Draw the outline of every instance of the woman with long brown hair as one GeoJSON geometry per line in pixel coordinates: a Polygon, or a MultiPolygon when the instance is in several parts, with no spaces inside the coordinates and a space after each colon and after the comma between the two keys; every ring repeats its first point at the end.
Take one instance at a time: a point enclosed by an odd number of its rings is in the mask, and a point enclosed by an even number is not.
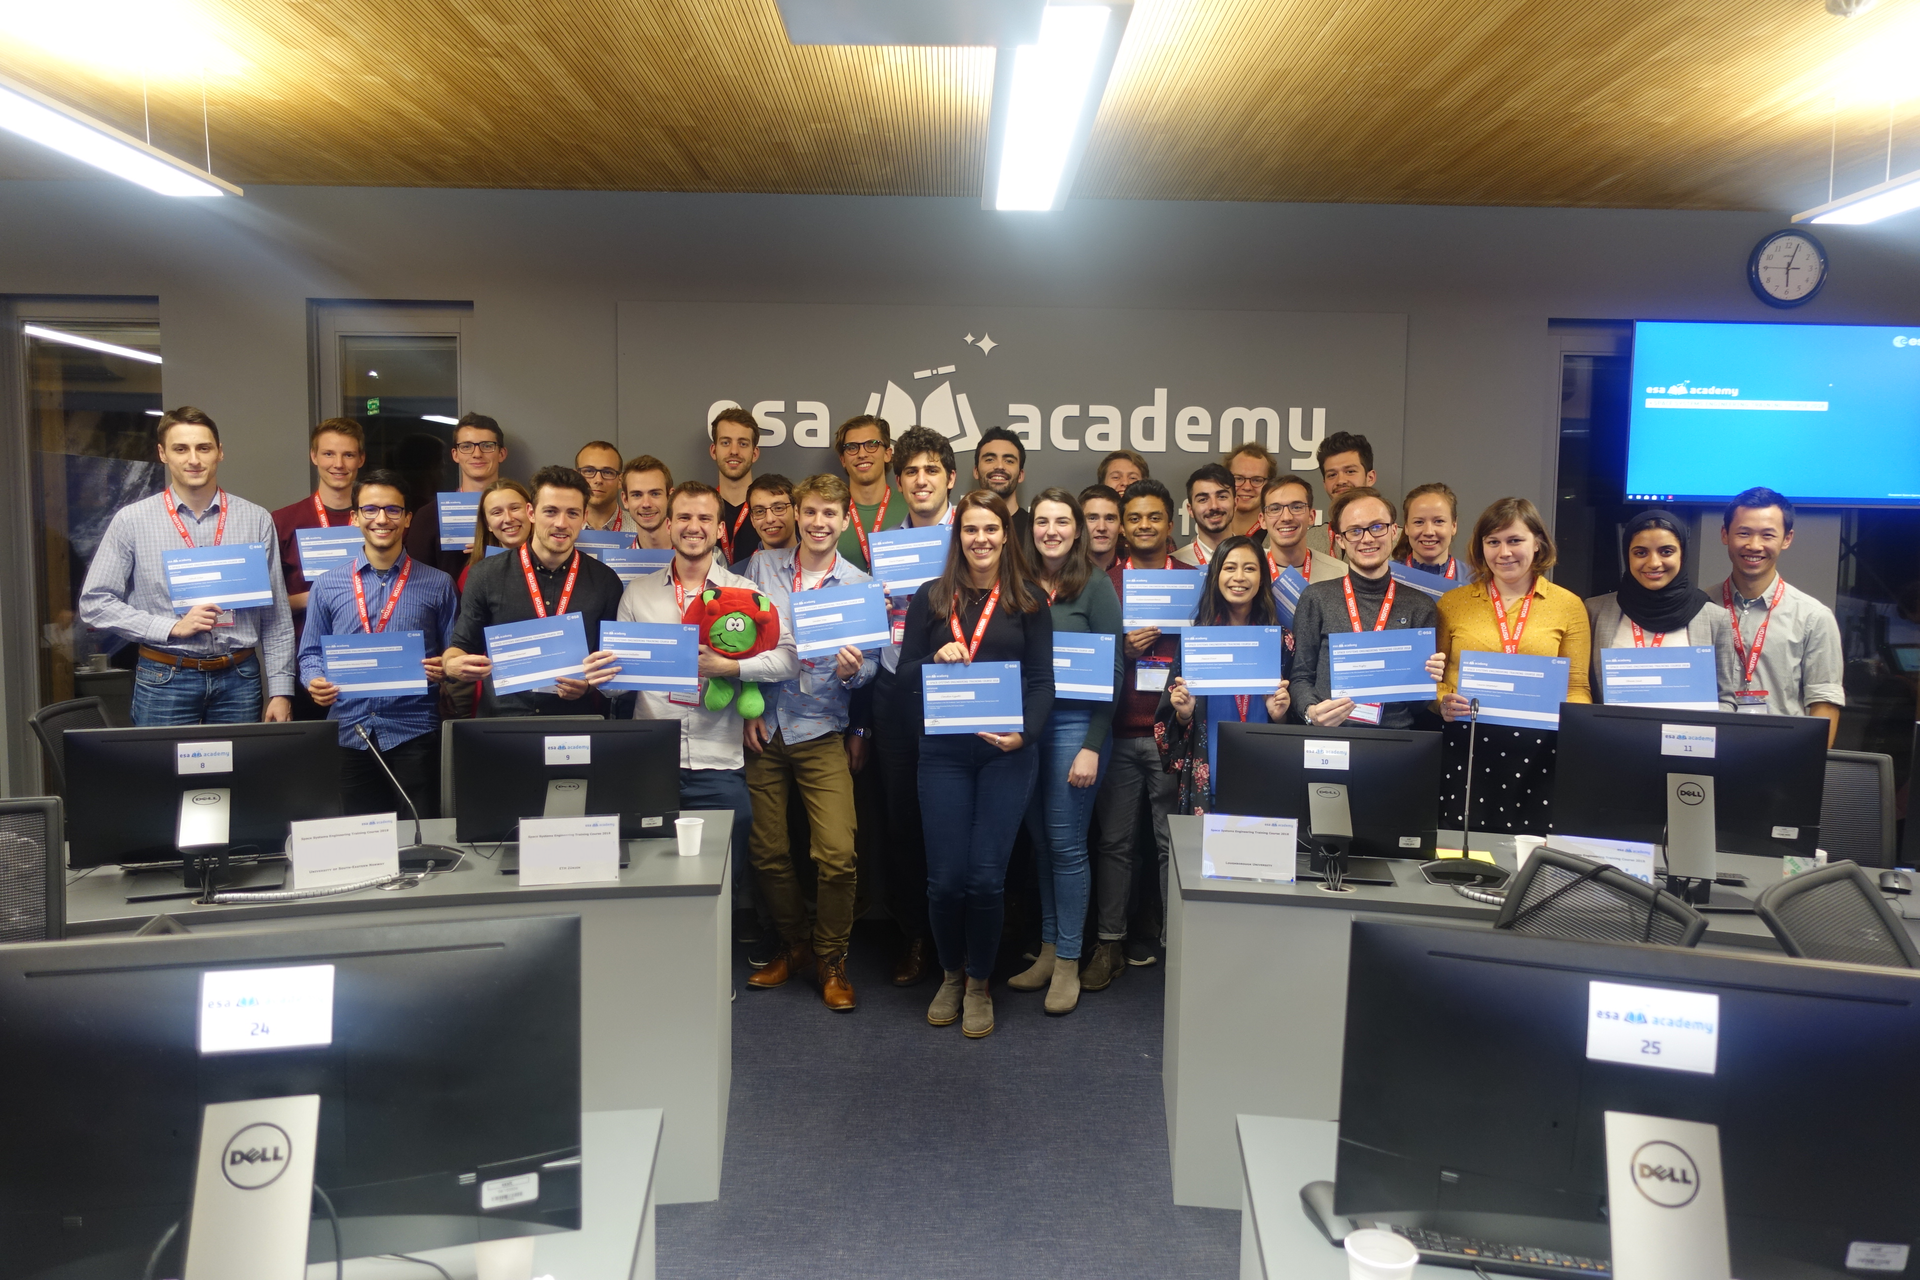
{"type": "Polygon", "coordinates": [[[1038,769],[1038,742],[1054,702],[1052,619],[1045,592],[1037,587],[1012,534],[1012,517],[1003,499],[986,490],[975,490],[958,503],[944,572],[918,589],[908,609],[898,671],[899,682],[915,699],[927,663],[1019,662],[1023,697],[1022,730],[924,736],[921,742],[918,785],[927,853],[929,920],[944,979],[926,1015],[931,1024],[944,1027],[964,1018],[963,1032],[972,1039],[991,1033],[995,1024],[988,984],[1002,932],[1005,876],[1012,847],[1032,793],[1038,769]]]}
{"type": "Polygon", "coordinates": [[[520,482],[503,477],[493,481],[483,490],[479,498],[476,536],[469,553],[468,564],[461,569],[456,588],[464,590],[468,571],[487,556],[489,548],[497,547],[509,552],[516,550],[526,541],[531,532],[533,502],[531,494],[520,482]]]}

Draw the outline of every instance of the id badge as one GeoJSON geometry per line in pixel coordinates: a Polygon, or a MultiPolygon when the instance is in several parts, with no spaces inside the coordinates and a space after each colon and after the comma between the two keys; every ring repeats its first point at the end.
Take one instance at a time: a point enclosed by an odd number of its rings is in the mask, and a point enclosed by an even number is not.
{"type": "Polygon", "coordinates": [[[217,615],[213,625],[217,627],[233,627],[236,623],[236,616],[234,610],[222,610],[217,615]]]}
{"type": "Polygon", "coordinates": [[[670,704],[689,707],[698,707],[702,705],[702,697],[704,690],[704,678],[691,690],[676,690],[668,692],[667,697],[670,704]]]}
{"type": "Polygon", "coordinates": [[[1361,703],[1356,703],[1347,718],[1349,722],[1371,725],[1378,725],[1381,721],[1383,708],[1381,704],[1361,703]]]}
{"type": "Polygon", "coordinates": [[[1770,714],[1766,700],[1768,691],[1760,690],[1739,690],[1732,694],[1737,712],[1745,714],[1770,714]]]}
{"type": "Polygon", "coordinates": [[[892,645],[899,646],[903,644],[907,613],[905,609],[895,610],[889,607],[888,614],[890,641],[892,645]]]}
{"type": "Polygon", "coordinates": [[[1144,693],[1156,693],[1165,691],[1168,687],[1171,664],[1171,658],[1142,658],[1136,662],[1136,691],[1144,693]]]}

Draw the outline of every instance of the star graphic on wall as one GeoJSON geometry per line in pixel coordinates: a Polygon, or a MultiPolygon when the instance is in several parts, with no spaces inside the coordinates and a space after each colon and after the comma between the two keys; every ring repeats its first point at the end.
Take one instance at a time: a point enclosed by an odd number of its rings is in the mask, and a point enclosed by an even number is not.
{"type": "MultiPolygon", "coordinates": [[[[982,350],[983,354],[989,354],[994,347],[1001,344],[995,343],[990,336],[984,334],[978,341],[972,343],[982,350]]],[[[972,341],[970,337],[968,341],[972,341]]]]}
{"type": "Polygon", "coordinates": [[[970,344],[975,341],[974,336],[970,333],[964,336],[964,341],[970,344]]]}

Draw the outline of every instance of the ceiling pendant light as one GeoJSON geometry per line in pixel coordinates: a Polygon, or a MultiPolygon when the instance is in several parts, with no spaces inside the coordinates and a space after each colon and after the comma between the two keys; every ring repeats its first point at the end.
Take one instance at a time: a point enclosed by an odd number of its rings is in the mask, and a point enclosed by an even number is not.
{"type": "Polygon", "coordinates": [[[0,76],[0,127],[119,177],[164,195],[186,197],[242,196],[241,188],[12,80],[0,76]]]}
{"type": "Polygon", "coordinates": [[[1069,2],[1048,4],[1042,14],[1038,42],[999,50],[989,143],[988,179],[982,204],[1003,211],[1041,211],[1061,208],[1069,193],[1113,65],[1130,11],[1130,4],[1069,2]]]}

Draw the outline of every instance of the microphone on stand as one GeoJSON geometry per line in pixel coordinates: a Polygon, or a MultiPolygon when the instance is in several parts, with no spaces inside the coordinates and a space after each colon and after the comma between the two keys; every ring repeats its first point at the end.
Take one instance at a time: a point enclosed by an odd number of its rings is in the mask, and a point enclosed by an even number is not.
{"type": "Polygon", "coordinates": [[[362,724],[356,723],[354,727],[391,783],[395,791],[406,804],[412,817],[414,828],[414,842],[399,849],[399,864],[405,870],[446,870],[464,856],[463,851],[444,845],[424,843],[420,817],[417,807],[384,758],[373,738],[362,724]]]}
{"type": "Polygon", "coordinates": [[[1503,885],[1511,873],[1494,864],[1474,861],[1470,856],[1471,800],[1474,771],[1474,753],[1480,702],[1477,697],[1469,701],[1469,746],[1463,802],[1461,856],[1457,858],[1437,858],[1422,865],[1422,870],[1429,883],[1459,885],[1503,885]]]}

